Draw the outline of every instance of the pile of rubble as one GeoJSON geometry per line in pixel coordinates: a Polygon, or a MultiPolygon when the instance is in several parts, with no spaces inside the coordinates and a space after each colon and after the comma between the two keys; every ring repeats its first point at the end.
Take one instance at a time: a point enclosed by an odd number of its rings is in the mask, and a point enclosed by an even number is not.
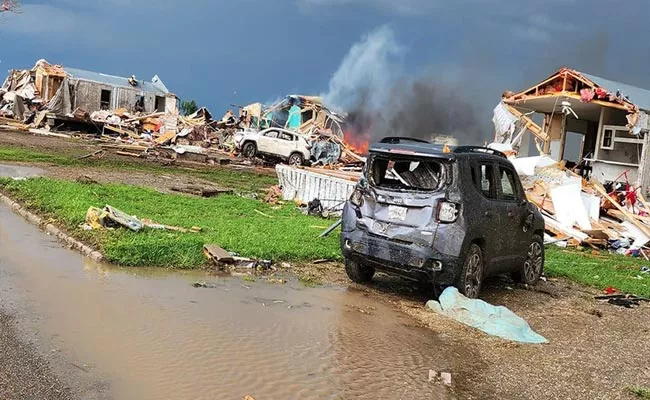
{"type": "MultiPolygon", "coordinates": [[[[543,214],[547,233],[547,242],[554,242],[563,246],[575,246],[582,245],[597,249],[607,249],[622,254],[643,257],[650,260],[650,248],[646,246],[650,240],[650,205],[638,189],[627,183],[611,183],[605,186],[594,179],[588,181],[546,156],[511,158],[517,170],[529,200],[537,206],[543,214]]],[[[627,181],[624,173],[620,178],[627,181]]]]}

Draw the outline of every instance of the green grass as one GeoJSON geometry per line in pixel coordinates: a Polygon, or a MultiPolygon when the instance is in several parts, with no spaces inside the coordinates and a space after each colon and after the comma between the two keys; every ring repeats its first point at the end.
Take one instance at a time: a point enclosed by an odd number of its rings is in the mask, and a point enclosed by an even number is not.
{"type": "Polygon", "coordinates": [[[37,162],[52,163],[60,165],[69,165],[74,164],[76,160],[70,157],[54,154],[43,153],[25,149],[7,146],[0,146],[0,161],[25,162],[37,162]]]}
{"type": "Polygon", "coordinates": [[[42,178],[36,178],[23,181],[1,180],[0,185],[16,199],[24,202],[25,206],[47,217],[53,218],[76,237],[99,248],[112,263],[133,266],[158,266],[182,268],[192,268],[202,266],[206,261],[201,248],[205,243],[215,243],[227,250],[236,252],[244,256],[283,261],[305,261],[323,258],[341,259],[337,234],[321,239],[317,236],[323,231],[312,226],[328,224],[317,218],[302,215],[291,203],[278,210],[260,202],[232,195],[226,195],[213,198],[194,198],[178,195],[164,194],[145,188],[116,184],[86,184],[42,178]],[[131,215],[152,220],[158,223],[189,228],[196,225],[204,229],[199,233],[183,233],[145,229],[137,233],[125,229],[88,231],[81,230],[78,226],[84,222],[86,211],[90,206],[103,207],[106,203],[131,215]],[[256,209],[274,218],[269,218],[257,213],[256,209]]]}
{"type": "Polygon", "coordinates": [[[182,174],[205,179],[213,182],[224,188],[230,188],[242,192],[256,192],[262,189],[277,184],[277,178],[272,175],[261,174],[244,170],[237,170],[226,167],[209,167],[193,169],[174,166],[170,167],[164,167],[151,163],[134,162],[130,160],[102,159],[97,160],[91,159],[80,160],[72,156],[53,153],[42,152],[8,146],[0,146],[0,161],[46,163],[65,166],[73,166],[81,169],[88,166],[116,170],[127,170],[145,172],[157,174],[182,174]]]}
{"type": "Polygon", "coordinates": [[[650,389],[646,388],[636,387],[631,387],[627,388],[627,391],[636,396],[638,399],[643,400],[650,400],[650,389]]]}
{"type": "Polygon", "coordinates": [[[545,268],[547,275],[565,277],[576,282],[602,289],[611,286],[623,292],[645,297],[650,297],[650,274],[643,274],[639,271],[642,265],[650,265],[646,260],[642,259],[604,253],[597,255],[593,255],[589,252],[564,249],[551,246],[547,248],[545,268]]]}

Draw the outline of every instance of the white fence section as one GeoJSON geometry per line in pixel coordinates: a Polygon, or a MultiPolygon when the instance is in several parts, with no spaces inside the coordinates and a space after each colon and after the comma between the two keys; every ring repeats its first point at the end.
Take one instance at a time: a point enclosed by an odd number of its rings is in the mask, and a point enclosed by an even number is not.
{"type": "Polygon", "coordinates": [[[285,165],[277,164],[276,170],[282,190],[283,200],[288,201],[298,200],[305,203],[316,199],[320,200],[324,208],[338,211],[342,211],[345,201],[349,198],[353,191],[356,183],[352,181],[334,177],[305,170],[285,165]]]}

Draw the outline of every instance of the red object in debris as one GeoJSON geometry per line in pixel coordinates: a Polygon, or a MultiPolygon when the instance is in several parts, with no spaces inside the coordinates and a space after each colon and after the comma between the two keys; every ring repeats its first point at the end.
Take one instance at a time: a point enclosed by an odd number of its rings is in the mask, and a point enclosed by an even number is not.
{"type": "Polygon", "coordinates": [[[637,201],[637,197],[636,190],[634,190],[630,187],[628,185],[628,187],[625,194],[626,198],[626,202],[628,206],[632,206],[633,207],[635,206],[637,201]]]}
{"type": "Polygon", "coordinates": [[[607,91],[601,88],[596,88],[596,96],[598,99],[602,99],[606,97],[607,97],[607,91]]]}
{"type": "Polygon", "coordinates": [[[609,295],[611,295],[617,292],[617,290],[611,286],[604,289],[603,292],[609,295]]]}
{"type": "Polygon", "coordinates": [[[580,91],[581,98],[581,102],[583,102],[588,103],[592,101],[595,95],[595,93],[592,89],[588,88],[585,88],[580,91]]]}

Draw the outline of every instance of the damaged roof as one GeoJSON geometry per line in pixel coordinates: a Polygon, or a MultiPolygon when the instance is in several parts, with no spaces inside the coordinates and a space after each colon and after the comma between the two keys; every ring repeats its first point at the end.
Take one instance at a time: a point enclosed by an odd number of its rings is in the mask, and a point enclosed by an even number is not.
{"type": "MultiPolygon", "coordinates": [[[[122,87],[131,89],[135,88],[129,84],[129,80],[128,78],[104,74],[75,68],[64,67],[65,72],[73,79],[78,79],[100,83],[116,87],[122,87]]],[[[138,86],[134,89],[139,89],[143,91],[157,94],[163,96],[170,93],[159,78],[156,83],[142,80],[138,80],[138,86]]]]}
{"type": "Polygon", "coordinates": [[[641,109],[650,111],[650,90],[610,80],[586,73],[579,72],[585,77],[600,87],[610,92],[614,93],[618,90],[624,96],[628,98],[629,101],[637,106],[641,109]]]}

